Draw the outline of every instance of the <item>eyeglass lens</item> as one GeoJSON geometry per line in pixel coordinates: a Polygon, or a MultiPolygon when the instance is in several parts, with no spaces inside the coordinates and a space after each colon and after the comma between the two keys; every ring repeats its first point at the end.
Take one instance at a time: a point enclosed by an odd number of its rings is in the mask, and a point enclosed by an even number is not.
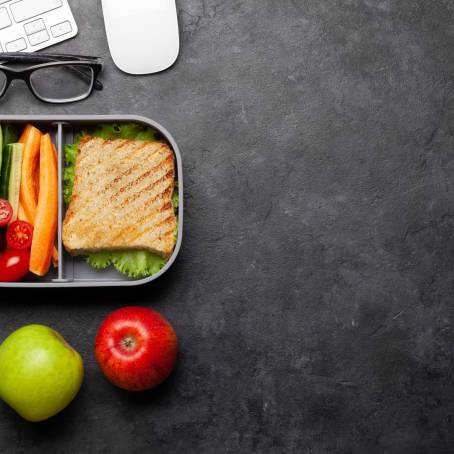
{"type": "MultiPolygon", "coordinates": [[[[90,66],[84,65],[63,65],[61,66],[51,66],[38,69],[33,72],[30,77],[30,81],[32,88],[38,96],[48,101],[68,101],[82,99],[86,97],[90,94],[94,81],[94,71],[90,66]]],[[[1,89],[1,76],[0,78],[0,91],[1,89]]]]}
{"type": "Polygon", "coordinates": [[[7,78],[5,74],[1,71],[0,72],[0,95],[3,94],[4,91],[6,87],[7,82],[7,78]]]}

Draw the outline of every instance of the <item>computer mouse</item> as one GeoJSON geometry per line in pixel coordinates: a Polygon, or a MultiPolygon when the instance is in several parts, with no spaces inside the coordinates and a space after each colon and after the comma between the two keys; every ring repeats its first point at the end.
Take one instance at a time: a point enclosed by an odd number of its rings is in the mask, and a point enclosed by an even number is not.
{"type": "Polygon", "coordinates": [[[102,0],[102,7],[108,43],[111,55],[116,66],[126,73],[135,74],[146,74],[155,73],[167,69],[176,61],[179,51],[179,38],[178,21],[175,0],[128,0],[124,2],[117,0],[102,0]]]}

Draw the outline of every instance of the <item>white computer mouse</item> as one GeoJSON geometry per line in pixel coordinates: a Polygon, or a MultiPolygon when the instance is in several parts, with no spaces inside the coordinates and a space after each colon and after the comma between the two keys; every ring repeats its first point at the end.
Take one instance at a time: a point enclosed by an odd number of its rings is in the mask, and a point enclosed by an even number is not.
{"type": "Polygon", "coordinates": [[[155,73],[167,69],[176,61],[179,51],[179,35],[177,14],[175,0],[102,0],[102,6],[109,48],[115,64],[123,71],[132,74],[146,74],[155,73]]]}

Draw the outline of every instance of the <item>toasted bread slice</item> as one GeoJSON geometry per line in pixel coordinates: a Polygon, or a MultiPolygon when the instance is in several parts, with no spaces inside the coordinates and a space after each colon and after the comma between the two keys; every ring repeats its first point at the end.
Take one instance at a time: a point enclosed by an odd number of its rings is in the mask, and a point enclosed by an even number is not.
{"type": "Polygon", "coordinates": [[[121,140],[106,140],[95,137],[86,136],[80,142],[76,165],[73,193],[63,224],[63,244],[71,254],[76,255],[105,250],[127,250],[136,249],[147,250],[165,257],[170,256],[174,248],[177,222],[172,202],[175,178],[174,154],[167,144],[160,142],[121,140]]]}

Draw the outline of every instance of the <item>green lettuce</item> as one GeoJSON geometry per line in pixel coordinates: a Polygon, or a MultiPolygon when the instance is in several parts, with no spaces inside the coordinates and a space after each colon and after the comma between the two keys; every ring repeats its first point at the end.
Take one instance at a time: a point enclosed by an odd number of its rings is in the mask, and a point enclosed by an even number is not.
{"type": "Polygon", "coordinates": [[[66,164],[63,174],[64,186],[63,194],[65,203],[69,204],[72,194],[74,182],[75,174],[75,167],[77,155],[78,145],[78,141],[74,144],[70,145],[66,145],[64,149],[66,164]]]}
{"type": "MultiPolygon", "coordinates": [[[[82,137],[86,135],[90,135],[102,138],[106,140],[122,139],[135,140],[144,140],[151,141],[160,139],[159,133],[154,129],[135,123],[110,123],[106,124],[102,124],[93,130],[83,131],[76,137],[74,144],[66,145],[64,150],[66,164],[63,177],[64,183],[64,199],[67,204],[71,201],[74,182],[76,162],[79,142],[82,137]]],[[[160,256],[144,250],[131,250],[129,251],[102,251],[88,254],[86,258],[87,262],[95,269],[104,269],[112,265],[120,272],[131,278],[137,278],[149,276],[158,272],[165,264],[167,260],[160,256]]],[[[178,186],[176,181],[175,189],[172,197],[172,202],[176,211],[179,205],[178,186]]],[[[177,229],[174,236],[177,237],[177,229]]]]}
{"type": "Polygon", "coordinates": [[[143,250],[133,250],[129,251],[112,251],[111,258],[112,263],[117,270],[133,278],[137,278],[145,276],[149,276],[157,273],[165,265],[166,260],[160,256],[143,250]]]}
{"type": "Polygon", "coordinates": [[[112,255],[112,251],[98,251],[100,252],[91,253],[91,254],[87,256],[86,260],[93,268],[98,269],[102,269],[106,268],[111,265],[112,261],[111,259],[112,255]]]}
{"type": "MultiPolygon", "coordinates": [[[[153,141],[159,139],[159,134],[155,129],[135,123],[109,123],[100,125],[95,129],[88,132],[92,136],[100,137],[106,140],[122,139],[135,140],[140,140],[153,141]]],[[[81,135],[86,135],[87,133],[83,131],[81,135]]]]}
{"type": "Polygon", "coordinates": [[[178,185],[178,181],[175,181],[175,187],[172,196],[172,202],[174,209],[176,213],[178,212],[179,204],[179,198],[178,185]]]}

